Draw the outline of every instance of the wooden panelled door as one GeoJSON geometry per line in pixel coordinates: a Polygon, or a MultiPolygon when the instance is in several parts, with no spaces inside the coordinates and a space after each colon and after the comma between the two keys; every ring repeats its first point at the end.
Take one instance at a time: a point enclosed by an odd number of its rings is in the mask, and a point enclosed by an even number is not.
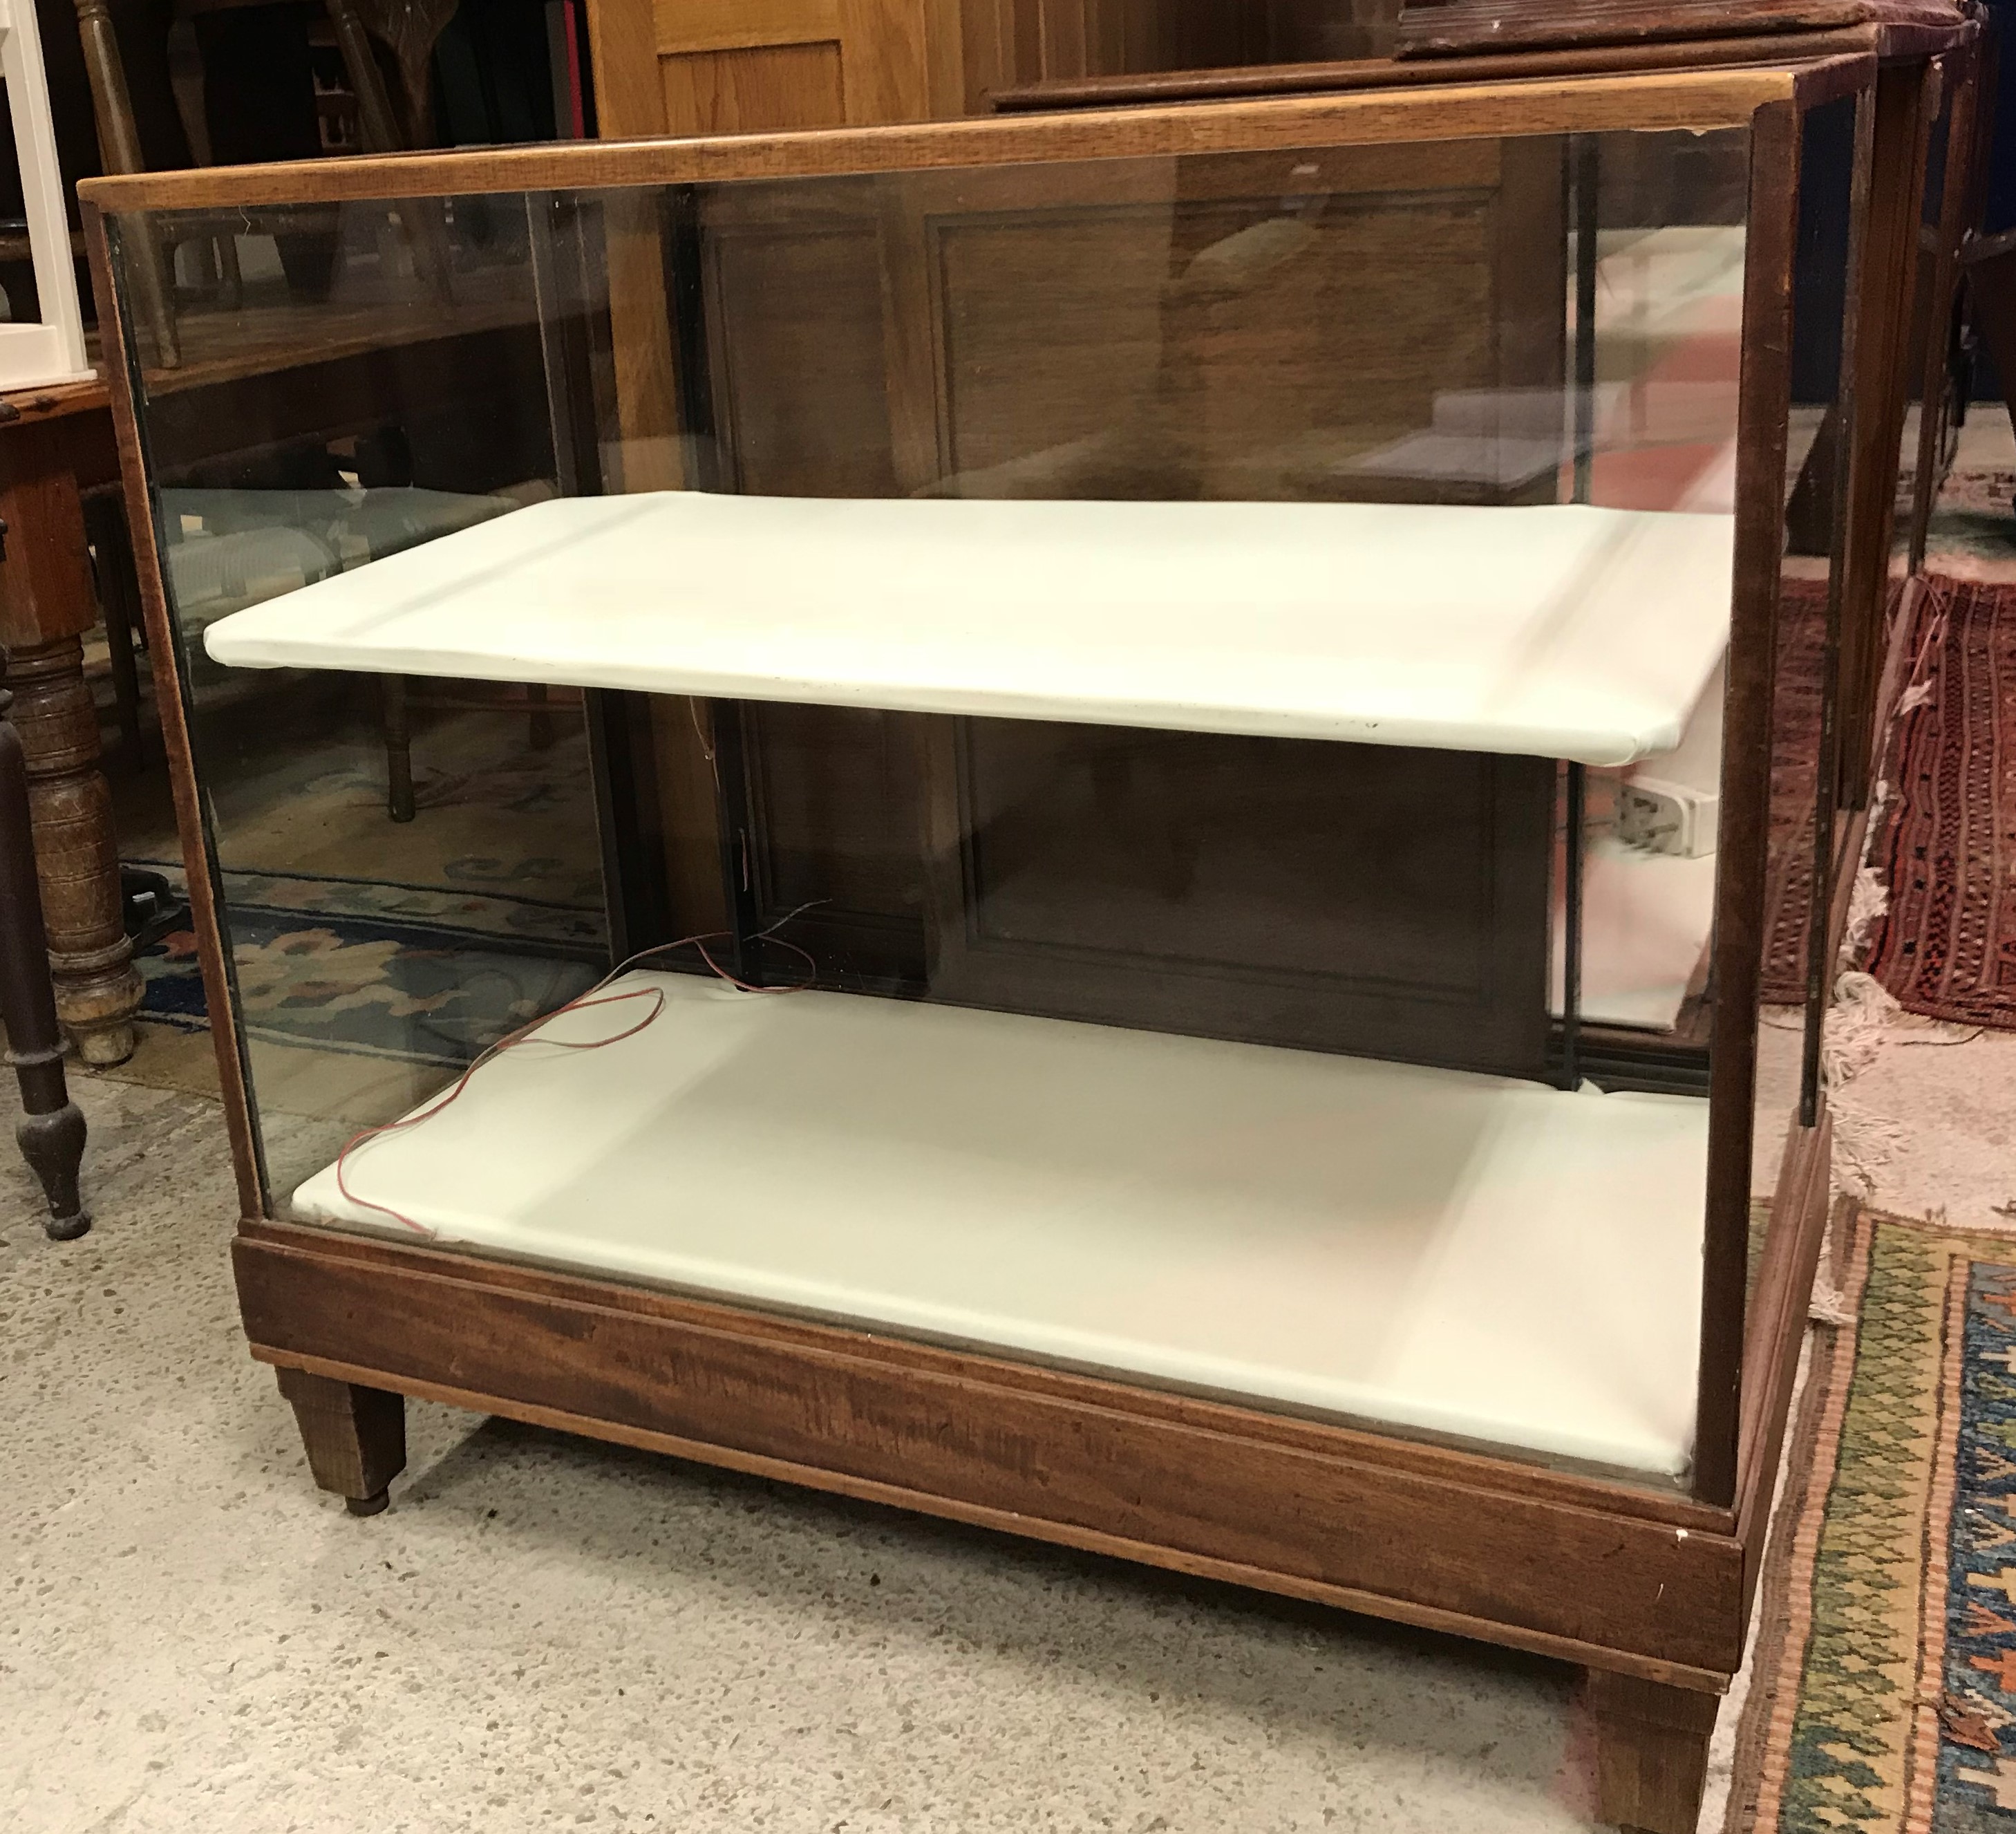
{"type": "Polygon", "coordinates": [[[957,25],[959,0],[588,0],[600,132],[606,138],[699,135],[913,121],[963,113],[965,86],[957,25]]]}
{"type": "Polygon", "coordinates": [[[599,131],[604,139],[690,135],[944,119],[986,113],[990,92],[1020,82],[1269,61],[1283,45],[1307,45],[1305,14],[1388,9],[1387,0],[587,0],[599,131]]]}

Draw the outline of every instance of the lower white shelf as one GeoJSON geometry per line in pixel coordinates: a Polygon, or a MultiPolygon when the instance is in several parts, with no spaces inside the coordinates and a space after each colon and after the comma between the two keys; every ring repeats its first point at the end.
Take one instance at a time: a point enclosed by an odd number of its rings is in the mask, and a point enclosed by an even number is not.
{"type": "MultiPolygon", "coordinates": [[[[559,1050],[545,1040],[607,1037],[639,1016],[627,1005],[567,1014],[477,1072],[461,1098],[419,1127],[367,1142],[345,1166],[349,1187],[446,1241],[956,1342],[1647,1472],[1678,1473],[1688,1461],[1694,1407],[1708,1104],[1684,1097],[1564,1092],[1510,1079],[866,996],[745,993],[696,976],[632,973],[618,986],[662,989],[666,1010],[635,1037],[592,1051],[559,1050]]],[[[387,1219],[341,1197],[331,1167],[296,1193],[304,1215],[383,1227],[387,1219]]]]}

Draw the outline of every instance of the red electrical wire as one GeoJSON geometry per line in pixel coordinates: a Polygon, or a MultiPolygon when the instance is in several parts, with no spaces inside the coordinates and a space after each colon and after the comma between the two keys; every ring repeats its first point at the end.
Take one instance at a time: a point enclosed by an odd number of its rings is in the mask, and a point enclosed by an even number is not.
{"type": "Polygon", "coordinates": [[[383,1214],[419,1234],[431,1236],[434,1232],[392,1206],[362,1198],[349,1189],[345,1173],[348,1162],[358,1148],[377,1138],[413,1128],[443,1112],[461,1096],[478,1069],[513,1048],[532,1040],[551,1021],[568,1013],[646,999],[651,1003],[649,1011],[630,1027],[605,1037],[587,1040],[539,1037],[537,1041],[571,1050],[594,1050],[625,1041],[641,1033],[661,1014],[666,1003],[663,989],[652,985],[605,995],[603,989],[639,962],[682,948],[693,947],[714,975],[740,991],[754,993],[787,993],[807,990],[816,982],[817,963],[808,951],[774,933],[808,906],[801,905],[756,937],[768,939],[802,957],[808,967],[806,980],[789,987],[754,986],[726,971],[715,961],[705,945],[730,935],[729,931],[704,932],[639,951],[620,964],[585,993],[494,1042],[476,1056],[444,1094],[427,1107],[397,1120],[365,1129],[351,1137],[339,1154],[333,1169],[339,1194],[354,1206],[383,1214]]]}

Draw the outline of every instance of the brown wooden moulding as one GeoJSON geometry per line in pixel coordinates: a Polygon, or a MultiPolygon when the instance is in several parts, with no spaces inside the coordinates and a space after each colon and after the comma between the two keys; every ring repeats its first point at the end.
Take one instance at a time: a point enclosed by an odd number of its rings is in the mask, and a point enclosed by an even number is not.
{"type": "Polygon", "coordinates": [[[1932,36],[1935,49],[1960,23],[1960,16],[1949,0],[1416,0],[1402,8],[1395,53],[1399,59],[1432,59],[1500,49],[1507,51],[1736,38],[1872,27],[1888,32],[1932,36]]]}
{"type": "Polygon", "coordinates": [[[419,1395],[1180,1569],[1201,1572],[1658,1679],[1713,1687],[1741,1661],[1741,1544],[1732,1536],[1607,1507],[1621,1487],[1554,1476],[1548,1494],[1516,1466],[1113,1382],[549,1273],[271,1224],[246,1226],[234,1248],[240,1300],[255,1356],[362,1385],[419,1395]]]}
{"type": "Polygon", "coordinates": [[[1871,721],[1885,634],[1895,477],[1910,378],[1897,355],[1908,340],[1917,264],[1928,137],[1933,110],[1931,66],[1884,67],[1877,79],[1870,199],[1860,272],[1850,278],[1859,294],[1853,425],[1845,524],[1848,548],[1841,568],[1839,739],[1834,788],[1840,807],[1861,808],[1869,796],[1874,730],[1871,721]]]}
{"type": "Polygon", "coordinates": [[[915,170],[934,167],[1288,149],[1340,139],[1366,144],[1456,135],[1701,128],[1746,125],[1758,107],[1794,97],[1802,71],[1780,67],[1667,70],[1605,81],[1593,77],[1268,99],[1211,113],[1179,106],[1036,117],[1003,116],[947,123],[638,142],[585,142],[459,153],[355,157],[84,181],[79,193],[106,213],[313,203],[915,170]]]}
{"type": "MultiPolygon", "coordinates": [[[[1759,978],[1763,927],[1773,664],[1782,532],[1777,517],[1738,517],[1725,726],[1732,736],[1722,758],[1714,971],[1717,992],[1711,1029],[1711,1120],[1696,1432],[1695,1494],[1712,1504],[1732,1504],[1736,1494],[1759,978]]],[[[1799,117],[1788,103],[1760,110],[1752,129],[1752,178],[1744,273],[1746,334],[1739,375],[1738,503],[1777,504],[1785,465],[1792,315],[1792,261],[1799,160],[1799,117]]]]}
{"type": "Polygon", "coordinates": [[[1690,41],[1681,48],[1662,42],[1508,54],[1257,66],[1059,79],[1001,89],[988,99],[995,113],[1241,99],[1282,95],[1305,95],[1360,89],[1549,78],[1735,64],[1755,66],[1824,59],[1873,57],[1881,46],[1880,34],[1867,25],[1821,31],[1690,41]]]}
{"type": "Polygon", "coordinates": [[[1949,425],[1949,373],[1960,243],[1966,229],[1968,196],[1975,176],[1974,148],[1982,37],[1979,24],[1971,22],[1967,38],[1942,63],[1941,88],[1949,99],[1946,153],[1928,283],[1921,291],[1924,306],[1923,343],[1917,391],[1920,409],[1907,548],[1907,570],[1914,575],[1924,564],[1929,522],[1939,483],[1940,460],[1949,425]]]}

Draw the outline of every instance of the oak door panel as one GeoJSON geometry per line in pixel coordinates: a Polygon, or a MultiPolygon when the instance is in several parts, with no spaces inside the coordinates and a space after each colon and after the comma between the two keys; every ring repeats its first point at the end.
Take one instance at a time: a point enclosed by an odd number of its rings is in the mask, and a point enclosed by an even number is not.
{"type": "Polygon", "coordinates": [[[731,134],[844,125],[846,119],[841,46],[828,41],[690,52],[658,60],[668,132],[676,135],[731,134]]]}

